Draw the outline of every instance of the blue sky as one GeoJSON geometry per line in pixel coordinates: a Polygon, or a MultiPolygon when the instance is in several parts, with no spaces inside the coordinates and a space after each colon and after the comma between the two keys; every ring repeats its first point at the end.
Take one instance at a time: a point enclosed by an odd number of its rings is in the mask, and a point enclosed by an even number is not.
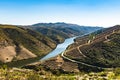
{"type": "Polygon", "coordinates": [[[92,26],[100,26],[107,27],[112,26],[118,24],[120,24],[120,0],[0,0],[0,24],[5,24],[30,25],[36,23],[44,22],[42,23],[48,22],[46,23],[53,22],[64,22],[77,24],[81,25],[92,26]]]}

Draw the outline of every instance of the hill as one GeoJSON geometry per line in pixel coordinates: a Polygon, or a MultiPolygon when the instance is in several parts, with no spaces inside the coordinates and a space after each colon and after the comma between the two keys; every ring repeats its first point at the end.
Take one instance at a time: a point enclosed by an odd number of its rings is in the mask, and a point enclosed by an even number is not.
{"type": "Polygon", "coordinates": [[[80,35],[87,33],[97,31],[95,30],[103,29],[100,27],[96,27],[84,26],[80,26],[75,24],[71,24],[58,22],[59,23],[41,23],[35,24],[31,26],[28,26],[28,28],[30,28],[39,32],[43,34],[44,35],[46,35],[57,43],[61,43],[62,42],[67,38],[80,35]]]}
{"type": "Polygon", "coordinates": [[[100,67],[104,68],[111,67],[109,68],[114,67],[120,67],[120,62],[119,64],[120,58],[120,41],[119,43],[120,39],[120,26],[118,25],[115,26],[110,28],[109,28],[99,31],[96,32],[76,39],[74,44],[71,45],[66,52],[65,56],[69,57],[70,59],[85,63],[91,65],[100,67]]]}
{"type": "Polygon", "coordinates": [[[31,58],[39,56],[42,56],[46,54],[55,48],[56,46],[55,42],[49,38],[45,36],[44,36],[41,34],[32,30],[19,27],[11,25],[0,25],[0,61],[5,62],[9,62],[14,60],[18,60],[31,58]]]}

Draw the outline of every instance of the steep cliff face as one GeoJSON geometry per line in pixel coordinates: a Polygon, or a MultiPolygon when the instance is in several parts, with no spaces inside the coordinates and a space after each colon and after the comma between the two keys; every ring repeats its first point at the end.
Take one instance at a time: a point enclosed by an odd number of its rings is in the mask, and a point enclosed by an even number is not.
{"type": "Polygon", "coordinates": [[[9,62],[13,60],[18,60],[31,58],[39,56],[42,56],[46,54],[55,48],[56,46],[55,42],[48,38],[48,37],[41,35],[41,34],[31,30],[18,27],[10,25],[0,25],[0,61],[5,62],[9,62]]]}

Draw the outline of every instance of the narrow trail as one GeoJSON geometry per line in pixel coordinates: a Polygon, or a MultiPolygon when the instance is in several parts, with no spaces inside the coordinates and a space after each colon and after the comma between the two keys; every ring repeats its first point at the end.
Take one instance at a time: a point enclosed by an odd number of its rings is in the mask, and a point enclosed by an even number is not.
{"type": "Polygon", "coordinates": [[[75,49],[77,49],[80,54],[84,57],[88,57],[85,55],[84,55],[80,49],[80,47],[87,45],[89,44],[87,43],[83,44],[82,44],[74,48],[67,50],[66,49],[66,53],[71,51],[75,49]]]}
{"type": "Polygon", "coordinates": [[[79,47],[77,47],[77,48],[79,52],[83,57],[88,57],[82,53],[79,47]]]}

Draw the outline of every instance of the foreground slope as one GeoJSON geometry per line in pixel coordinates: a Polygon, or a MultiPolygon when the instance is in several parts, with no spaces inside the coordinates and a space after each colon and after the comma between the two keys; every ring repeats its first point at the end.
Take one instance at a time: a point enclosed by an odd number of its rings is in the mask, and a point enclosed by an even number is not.
{"type": "Polygon", "coordinates": [[[106,71],[95,73],[94,72],[88,73],[82,73],[84,72],[78,73],[74,73],[64,74],[60,74],[58,71],[55,75],[55,72],[54,74],[48,71],[41,66],[42,67],[36,67],[34,65],[34,68],[36,68],[36,71],[27,69],[11,68],[13,69],[9,68],[4,68],[6,67],[0,68],[0,80],[120,80],[120,69],[118,68],[119,69],[115,69],[112,71],[106,71]]]}
{"type": "Polygon", "coordinates": [[[0,25],[0,61],[5,62],[9,62],[13,60],[18,60],[23,59],[34,58],[32,57],[42,56],[46,54],[55,48],[56,46],[55,42],[50,39],[49,38],[44,36],[39,33],[36,32],[29,29],[26,29],[10,25],[0,25]]]}

